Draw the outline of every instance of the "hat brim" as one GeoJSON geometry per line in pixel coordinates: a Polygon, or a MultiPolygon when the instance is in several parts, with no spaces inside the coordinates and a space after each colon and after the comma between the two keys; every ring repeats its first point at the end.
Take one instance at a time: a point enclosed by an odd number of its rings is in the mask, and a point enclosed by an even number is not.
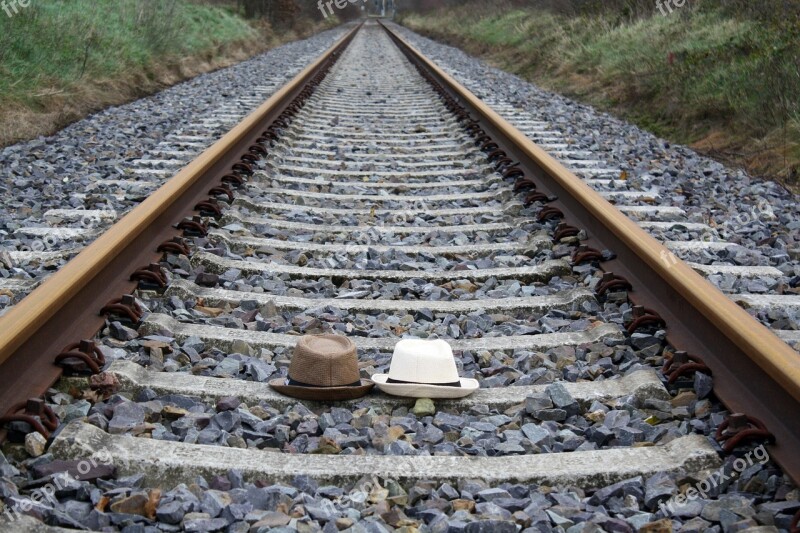
{"type": "Polygon", "coordinates": [[[303,400],[316,401],[337,401],[355,399],[360,398],[368,394],[375,384],[371,380],[362,379],[360,385],[356,386],[326,387],[310,387],[291,385],[287,385],[285,378],[271,380],[268,385],[279,393],[291,397],[303,400]]]}
{"type": "Polygon", "coordinates": [[[380,390],[390,395],[414,398],[448,399],[463,398],[475,392],[481,386],[477,380],[469,378],[460,378],[461,387],[447,386],[441,386],[428,384],[406,383],[388,383],[389,374],[375,374],[371,378],[380,390]]]}

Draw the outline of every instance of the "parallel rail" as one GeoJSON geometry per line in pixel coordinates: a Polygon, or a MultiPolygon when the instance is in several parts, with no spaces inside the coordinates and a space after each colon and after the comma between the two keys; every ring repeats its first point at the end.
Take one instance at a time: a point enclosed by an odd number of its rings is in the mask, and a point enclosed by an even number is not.
{"type": "MultiPolygon", "coordinates": [[[[548,205],[560,209],[569,223],[588,230],[590,247],[612,250],[617,258],[602,264],[604,271],[624,276],[633,286],[630,301],[658,311],[667,324],[667,340],[678,349],[701,355],[713,372],[715,393],[732,412],[743,412],[761,419],[776,439],[769,451],[795,481],[800,481],[800,408],[800,363],[797,353],[681,261],[667,267],[662,259],[667,249],[403,39],[389,28],[385,28],[403,53],[466,110],[506,155],[518,162],[521,173],[536,182],[537,189],[556,200],[548,205]]],[[[52,363],[54,355],[76,340],[94,337],[104,324],[98,308],[119,295],[131,293],[138,284],[127,277],[132,270],[159,261],[162,255],[155,247],[177,235],[174,228],[208,196],[208,190],[239,161],[265,129],[288,108],[310,82],[326,70],[359,31],[355,28],[267,102],[15,307],[0,320],[0,413],[30,398],[41,394],[61,376],[61,369],[52,363]]]]}

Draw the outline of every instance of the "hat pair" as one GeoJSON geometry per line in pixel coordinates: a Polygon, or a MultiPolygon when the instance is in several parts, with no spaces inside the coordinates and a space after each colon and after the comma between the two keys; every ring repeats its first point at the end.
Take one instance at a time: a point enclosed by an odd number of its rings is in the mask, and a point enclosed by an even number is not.
{"type": "Polygon", "coordinates": [[[335,401],[359,398],[367,394],[375,384],[384,392],[392,395],[417,398],[460,398],[470,394],[479,388],[478,380],[459,377],[451,347],[443,340],[404,339],[396,343],[389,373],[372,375],[372,381],[360,378],[355,345],[346,337],[328,334],[303,336],[295,347],[288,373],[290,377],[270,381],[270,386],[280,393],[300,399],[316,401],[335,401]]]}

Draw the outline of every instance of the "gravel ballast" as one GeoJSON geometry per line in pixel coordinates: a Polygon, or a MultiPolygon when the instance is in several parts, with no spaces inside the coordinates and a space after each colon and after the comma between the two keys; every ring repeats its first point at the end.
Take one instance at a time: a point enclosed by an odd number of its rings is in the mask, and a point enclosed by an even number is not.
{"type": "MultiPolygon", "coordinates": [[[[65,528],[154,533],[164,531],[230,532],[295,531],[407,532],[786,531],[800,504],[800,494],[757,442],[716,458],[714,432],[728,414],[712,393],[712,377],[699,373],[671,387],[659,371],[672,347],[665,346],[665,331],[656,327],[623,335],[633,312],[624,292],[591,295],[602,274],[594,265],[560,268],[538,278],[522,279],[516,269],[565,260],[578,238],[551,242],[557,221],[536,222],[537,208],[508,207],[520,198],[477,154],[460,126],[400,125],[396,129],[409,137],[431,135],[387,149],[376,130],[396,131],[356,112],[337,117],[334,110],[372,105],[390,111],[386,98],[426,104],[425,113],[441,113],[441,104],[374,25],[367,25],[303,111],[317,120],[306,126],[297,118],[254,172],[208,237],[189,239],[194,256],[168,255],[162,264],[179,287],[164,294],[141,290],[136,295],[147,315],[139,326],[111,318],[97,339],[107,361],[157,375],[163,385],[136,387],[111,372],[90,378],[64,380],[45,397],[67,431],[53,448],[36,435],[0,454],[0,515],[13,520],[17,511],[65,528]],[[351,336],[357,345],[391,344],[403,337],[444,338],[460,346],[479,343],[487,349],[458,349],[455,354],[459,375],[479,380],[482,394],[531,386],[525,400],[509,405],[499,402],[397,401],[375,395],[337,406],[169,390],[169,377],[240,380],[253,388],[287,375],[292,348],[263,340],[268,333],[285,338],[328,332],[351,336]],[[699,440],[714,460],[658,472],[570,483],[486,481],[469,476],[427,478],[413,466],[474,457],[482,461],[548,458],[569,463],[569,454],[658,448],[699,440]],[[259,458],[277,471],[281,461],[323,464],[327,455],[368,465],[401,459],[411,472],[402,478],[355,474],[343,482],[320,483],[312,474],[261,479],[236,469],[160,472],[156,478],[129,470],[121,444],[114,455],[87,444],[104,442],[172,446],[164,457],[213,450],[208,456],[259,458]],[[481,301],[563,296],[585,294],[547,309],[469,307],[481,301]],[[513,336],[534,347],[541,336],[599,333],[596,340],[537,349],[491,346],[513,336]],[[610,396],[574,392],[644,374],[658,377],[646,396],[621,386],[610,396]],[[402,162],[436,159],[429,181],[402,162]],[[28,506],[31,497],[49,484],[54,494],[28,506]],[[697,496],[681,503],[674,497],[695,488],[697,496]],[[451,248],[451,253],[432,253],[419,247],[451,248]],[[394,92],[375,94],[392,80],[394,92]],[[385,166],[376,161],[387,153],[394,155],[385,166]],[[489,268],[508,272],[486,277],[489,268]],[[348,300],[351,309],[330,304],[348,300]],[[442,187],[410,187],[433,182],[442,187]]],[[[720,284],[759,294],[790,289],[799,272],[788,252],[797,246],[797,207],[778,187],[757,182],[616,121],[494,70],[460,52],[405,32],[406,36],[482,96],[514,103],[568,136],[585,157],[630,174],[628,183],[597,186],[629,192],[646,189],[666,207],[683,209],[691,222],[706,224],[737,206],[733,190],[776,202],[775,217],[754,220],[752,231],[725,237],[745,250],[675,251],[693,262],[777,267],[775,280],[718,278],[720,284]],[[781,229],[787,237],[785,259],[777,242],[750,247],[756,237],[781,229]],[[703,192],[699,175],[726,193],[703,192]],[[693,194],[665,193],[676,183],[693,194]]],[[[389,370],[391,350],[373,347],[357,353],[362,379],[389,370]]],[[[341,33],[338,29],[287,48],[298,69],[341,33]]],[[[653,226],[653,233],[672,243],[688,240],[692,234],[667,226],[653,226]]],[[[796,326],[791,311],[771,314],[785,330],[796,326]]],[[[636,195],[623,204],[650,207],[652,201],[636,195]]],[[[108,205],[123,213],[129,204],[106,198],[108,205]]],[[[624,473],[624,463],[607,467],[624,473]]]]}

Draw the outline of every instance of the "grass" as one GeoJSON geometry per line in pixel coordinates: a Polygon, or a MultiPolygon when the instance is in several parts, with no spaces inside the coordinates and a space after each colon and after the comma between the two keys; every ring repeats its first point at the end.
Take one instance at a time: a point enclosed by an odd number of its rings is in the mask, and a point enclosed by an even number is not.
{"type": "Polygon", "coordinates": [[[297,34],[277,35],[267,26],[250,24],[231,9],[183,0],[34,0],[11,18],[0,10],[0,146],[53,131],[94,111],[140,97],[187,78],[240,60],[286,39],[294,38],[297,34]]]}
{"type": "Polygon", "coordinates": [[[742,164],[755,174],[778,179],[796,187],[800,168],[800,95],[800,17],[776,17],[772,20],[756,20],[710,4],[705,9],[687,7],[668,16],[655,14],[631,19],[609,10],[592,14],[558,14],[547,10],[531,8],[490,9],[483,4],[404,15],[403,23],[413,29],[459,46],[548,89],[558,91],[617,114],[671,140],[692,145],[700,151],[723,160],[742,164]]]}

